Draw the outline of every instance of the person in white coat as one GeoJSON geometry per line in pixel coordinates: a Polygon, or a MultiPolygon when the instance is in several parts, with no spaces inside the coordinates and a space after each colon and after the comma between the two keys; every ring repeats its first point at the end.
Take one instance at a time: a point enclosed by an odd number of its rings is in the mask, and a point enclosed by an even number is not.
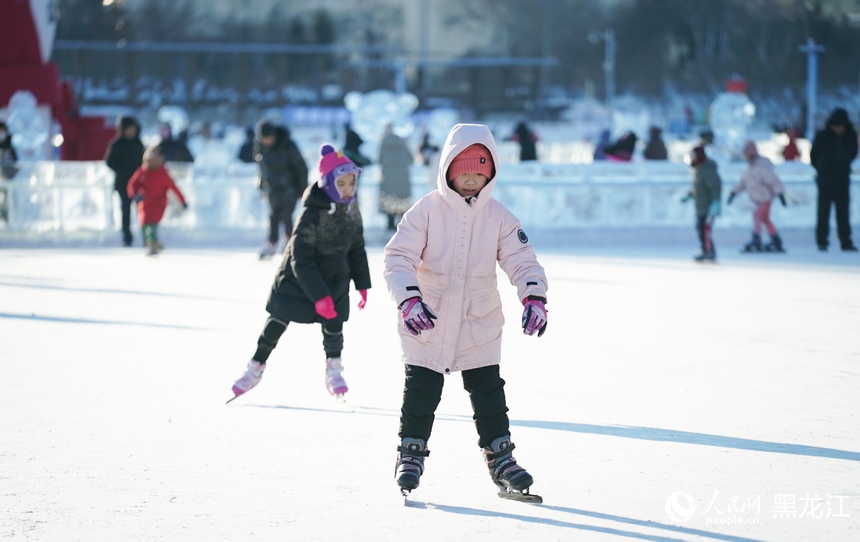
{"type": "Polygon", "coordinates": [[[401,220],[384,253],[384,275],[390,295],[400,309],[399,332],[406,377],[400,423],[396,481],[405,494],[418,486],[428,452],[427,445],[446,375],[462,370],[464,388],[469,392],[481,449],[493,481],[505,493],[527,493],[534,480],[513,458],[503,379],[500,375],[501,339],[504,319],[496,275],[497,261],[517,290],[524,307],[522,326],[525,334],[543,336],[547,322],[546,298],[547,278],[519,221],[491,195],[495,182],[498,160],[495,141],[487,125],[458,124],[451,130],[442,150],[436,189],[412,206],[401,220]]]}
{"type": "Polygon", "coordinates": [[[736,195],[746,191],[755,206],[753,212],[753,231],[751,241],[742,248],[742,252],[785,252],[782,240],[770,218],[771,203],[775,196],[779,198],[783,206],[788,205],[785,198],[783,184],[775,172],[773,165],[769,159],[760,155],[754,142],[749,140],[743,145],[743,154],[749,165],[731,191],[727,203],[731,204],[736,195]],[[761,239],[762,226],[766,228],[772,240],[764,246],[761,239]]]}

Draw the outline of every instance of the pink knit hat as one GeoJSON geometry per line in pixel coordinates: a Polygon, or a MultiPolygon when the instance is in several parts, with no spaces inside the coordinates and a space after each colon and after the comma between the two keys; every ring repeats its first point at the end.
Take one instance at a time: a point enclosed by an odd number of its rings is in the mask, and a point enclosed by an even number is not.
{"type": "Polygon", "coordinates": [[[484,146],[480,144],[473,144],[465,149],[455,157],[448,168],[447,177],[449,181],[465,173],[476,173],[481,174],[490,179],[493,177],[494,166],[492,157],[489,150],[484,146]]]}
{"type": "Polygon", "coordinates": [[[334,201],[338,203],[348,203],[354,199],[355,195],[345,199],[340,194],[335,184],[335,180],[340,176],[346,174],[351,173],[355,175],[357,185],[361,169],[356,166],[342,151],[337,151],[331,144],[323,144],[320,149],[320,157],[318,165],[318,169],[320,176],[318,182],[318,186],[334,201]]]}
{"type": "Polygon", "coordinates": [[[747,160],[751,160],[755,158],[759,155],[756,144],[751,140],[747,140],[744,144],[742,150],[743,155],[747,160]]]}

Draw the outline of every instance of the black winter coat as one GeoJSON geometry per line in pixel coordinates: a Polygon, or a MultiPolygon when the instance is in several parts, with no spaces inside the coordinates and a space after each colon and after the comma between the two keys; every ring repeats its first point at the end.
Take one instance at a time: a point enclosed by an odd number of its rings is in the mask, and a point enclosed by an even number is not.
{"type": "Polygon", "coordinates": [[[308,186],[308,168],[298,148],[285,129],[279,126],[274,144],[268,148],[256,141],[255,146],[255,158],[260,164],[260,188],[265,191],[270,201],[273,205],[284,199],[291,194],[300,195],[308,186]]]}
{"type": "Polygon", "coordinates": [[[817,173],[816,184],[832,187],[844,186],[850,183],[851,162],[858,156],[858,145],[857,134],[849,125],[841,137],[837,137],[835,133],[828,128],[817,133],[814,139],[810,154],[811,162],[817,173]]]}
{"type": "Polygon", "coordinates": [[[142,160],[144,152],[144,147],[139,137],[135,139],[127,139],[122,136],[122,130],[127,126],[126,122],[132,123],[133,121],[123,118],[121,122],[119,135],[110,142],[105,159],[107,166],[115,172],[115,189],[122,194],[126,193],[128,181],[134,173],[142,164],[142,160]]]}
{"type": "Polygon", "coordinates": [[[287,246],[284,258],[275,279],[266,309],[272,316],[287,322],[309,323],[330,321],[343,322],[348,320],[350,307],[348,294],[350,279],[354,282],[356,290],[370,289],[371,282],[364,242],[362,219],[356,202],[349,205],[334,203],[316,183],[307,188],[303,196],[303,207],[287,246]],[[326,320],[317,314],[314,307],[315,302],[330,295],[334,301],[337,317],[332,320],[326,320]]]}

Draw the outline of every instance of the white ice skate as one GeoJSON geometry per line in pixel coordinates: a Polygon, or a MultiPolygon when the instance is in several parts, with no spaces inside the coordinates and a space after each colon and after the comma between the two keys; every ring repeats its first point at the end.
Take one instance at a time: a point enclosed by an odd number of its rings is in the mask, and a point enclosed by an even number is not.
{"type": "Polygon", "coordinates": [[[335,357],[326,359],[326,386],[330,394],[339,400],[343,399],[344,394],[348,391],[348,387],[341,373],[343,370],[341,357],[335,357]]]}
{"type": "Polygon", "coordinates": [[[227,401],[227,404],[259,384],[262,378],[266,364],[252,359],[248,364],[244,375],[236,381],[232,387],[234,397],[227,401]]]}

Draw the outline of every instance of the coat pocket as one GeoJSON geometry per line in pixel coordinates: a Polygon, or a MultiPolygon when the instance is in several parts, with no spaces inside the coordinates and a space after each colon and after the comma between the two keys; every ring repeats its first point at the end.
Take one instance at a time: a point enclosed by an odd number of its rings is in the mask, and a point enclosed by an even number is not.
{"type": "Polygon", "coordinates": [[[505,320],[501,308],[501,300],[498,291],[493,292],[473,299],[470,301],[467,320],[474,343],[478,346],[485,344],[499,337],[505,320]]]}

